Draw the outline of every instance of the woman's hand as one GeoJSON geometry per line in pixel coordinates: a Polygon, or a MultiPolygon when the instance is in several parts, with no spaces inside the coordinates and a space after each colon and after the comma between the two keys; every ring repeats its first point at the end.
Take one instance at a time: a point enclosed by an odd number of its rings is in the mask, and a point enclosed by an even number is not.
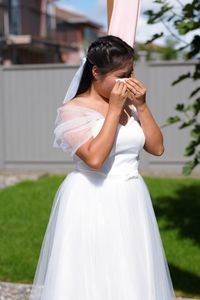
{"type": "Polygon", "coordinates": [[[146,89],[141,82],[136,79],[132,76],[131,78],[127,79],[126,80],[127,89],[129,94],[128,97],[133,104],[137,109],[139,120],[145,136],[145,140],[144,149],[148,152],[154,155],[162,155],[164,151],[163,139],[163,135],[152,114],[146,103],[146,89]]]}
{"type": "Polygon", "coordinates": [[[121,112],[122,109],[128,96],[128,93],[126,83],[119,81],[117,81],[114,86],[111,92],[109,102],[109,106],[117,111],[121,112]]]}
{"type": "Polygon", "coordinates": [[[142,105],[146,103],[146,89],[143,85],[142,83],[132,76],[133,77],[131,77],[125,81],[127,88],[128,94],[128,98],[132,101],[133,105],[137,108],[138,107],[144,106],[142,105]]]}

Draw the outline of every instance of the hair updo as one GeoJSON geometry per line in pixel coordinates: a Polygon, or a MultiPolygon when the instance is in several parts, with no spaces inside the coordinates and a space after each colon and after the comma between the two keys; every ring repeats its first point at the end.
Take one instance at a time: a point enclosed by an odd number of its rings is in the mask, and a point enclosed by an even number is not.
{"type": "Polygon", "coordinates": [[[112,71],[117,70],[123,67],[130,59],[134,59],[134,49],[125,42],[120,38],[112,35],[108,35],[99,38],[93,42],[91,44],[88,49],[87,54],[87,59],[84,68],[82,76],[80,82],[77,93],[76,93],[75,97],[84,92],[88,90],[91,85],[93,78],[92,69],[93,65],[97,66],[100,73],[103,76],[112,71]]]}

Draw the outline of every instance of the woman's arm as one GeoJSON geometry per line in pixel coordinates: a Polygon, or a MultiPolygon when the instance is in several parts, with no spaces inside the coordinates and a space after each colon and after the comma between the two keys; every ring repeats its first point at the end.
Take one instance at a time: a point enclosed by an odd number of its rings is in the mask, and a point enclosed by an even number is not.
{"type": "Polygon", "coordinates": [[[81,146],[80,146],[76,152],[77,155],[87,164],[91,167],[95,169],[100,169],[110,152],[112,148],[114,141],[117,128],[118,125],[121,112],[119,111],[115,111],[111,109],[110,108],[107,114],[103,125],[100,131],[96,137],[89,140],[81,146]]]}
{"type": "Polygon", "coordinates": [[[159,156],[163,154],[164,150],[163,140],[163,136],[160,129],[157,124],[151,113],[151,112],[146,103],[145,103],[137,108],[138,115],[142,129],[143,129],[145,137],[145,142],[144,149],[151,154],[159,156]]]}
{"type": "Polygon", "coordinates": [[[146,89],[141,82],[137,80],[132,76],[133,77],[129,78],[126,82],[128,89],[129,93],[129,97],[132,102],[136,108],[138,113],[139,120],[145,136],[145,142],[144,149],[151,154],[159,156],[163,154],[164,150],[163,140],[163,136],[160,129],[157,124],[151,112],[146,103],[146,89]]]}
{"type": "Polygon", "coordinates": [[[109,108],[103,125],[100,131],[96,137],[89,140],[77,149],[76,153],[83,161],[91,167],[97,169],[101,169],[102,165],[107,158],[112,148],[115,138],[115,136],[119,122],[119,120],[123,106],[127,98],[127,88],[125,83],[117,81],[111,93],[109,103],[109,108]]]}

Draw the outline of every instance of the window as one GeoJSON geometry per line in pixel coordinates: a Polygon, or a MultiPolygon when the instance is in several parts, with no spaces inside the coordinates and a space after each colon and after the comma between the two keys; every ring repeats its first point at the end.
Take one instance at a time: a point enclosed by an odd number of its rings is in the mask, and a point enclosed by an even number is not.
{"type": "Polygon", "coordinates": [[[19,0],[9,0],[8,3],[9,21],[10,33],[13,34],[20,34],[21,29],[20,26],[20,13],[19,0]]]}

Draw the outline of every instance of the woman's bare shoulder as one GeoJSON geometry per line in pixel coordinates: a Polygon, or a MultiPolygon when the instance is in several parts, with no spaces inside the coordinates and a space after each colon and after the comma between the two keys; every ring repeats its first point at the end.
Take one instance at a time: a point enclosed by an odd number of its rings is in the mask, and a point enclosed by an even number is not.
{"type": "Polygon", "coordinates": [[[91,109],[89,110],[93,109],[93,110],[95,109],[94,105],[91,100],[90,98],[86,97],[77,97],[63,104],[64,107],[69,107],[67,108],[74,107],[82,109],[91,109]]]}
{"type": "Polygon", "coordinates": [[[64,107],[76,107],[82,109],[80,108],[84,109],[84,108],[86,109],[92,107],[91,102],[91,100],[85,97],[77,97],[63,104],[64,107]]]}
{"type": "Polygon", "coordinates": [[[75,106],[79,105],[79,99],[77,98],[73,98],[73,99],[63,104],[63,106],[74,106],[75,104],[75,106]]]}

